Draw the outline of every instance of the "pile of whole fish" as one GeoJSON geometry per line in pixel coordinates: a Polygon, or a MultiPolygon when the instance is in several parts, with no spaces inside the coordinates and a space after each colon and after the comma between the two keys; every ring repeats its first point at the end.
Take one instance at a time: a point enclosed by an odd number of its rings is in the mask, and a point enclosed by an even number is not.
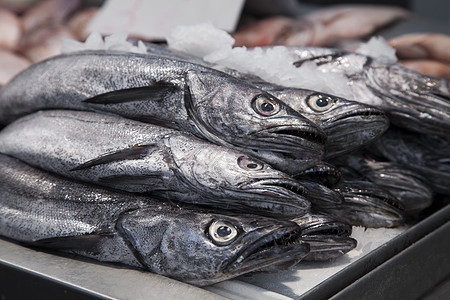
{"type": "Polygon", "coordinates": [[[356,246],[356,241],[350,237],[352,224],[370,227],[394,227],[431,205],[434,193],[450,195],[449,174],[450,92],[446,82],[417,74],[395,65],[381,65],[362,55],[315,48],[291,48],[294,54],[307,51],[291,62],[298,66],[307,60],[315,61],[325,72],[341,72],[347,76],[354,93],[354,101],[311,90],[288,88],[264,82],[254,74],[246,74],[210,65],[186,54],[172,52],[161,46],[148,44],[146,54],[106,50],[84,51],[61,55],[33,65],[18,75],[0,90],[0,123],[5,126],[0,132],[0,235],[34,246],[66,251],[108,262],[116,262],[143,269],[197,285],[207,285],[257,270],[271,271],[288,268],[303,260],[329,260],[342,255],[356,246]],[[360,97],[377,97],[378,108],[357,102],[360,97]],[[389,120],[400,128],[389,127],[389,120]]]}

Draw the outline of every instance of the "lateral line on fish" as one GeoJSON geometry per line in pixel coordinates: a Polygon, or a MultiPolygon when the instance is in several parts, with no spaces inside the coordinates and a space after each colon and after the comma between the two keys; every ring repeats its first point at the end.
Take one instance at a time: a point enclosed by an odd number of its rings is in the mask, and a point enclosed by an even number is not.
{"type": "Polygon", "coordinates": [[[171,83],[161,82],[156,82],[153,86],[148,86],[140,87],[124,89],[113,91],[102,94],[83,100],[82,102],[94,104],[117,104],[129,102],[155,100],[155,99],[159,100],[167,96],[167,94],[174,92],[179,89],[177,86],[171,83]]]}
{"type": "Polygon", "coordinates": [[[115,161],[136,159],[140,159],[157,149],[157,145],[140,145],[136,146],[133,146],[127,149],[120,150],[115,152],[105,154],[93,159],[81,164],[78,166],[69,171],[75,171],[89,168],[97,165],[109,163],[115,161]]]}

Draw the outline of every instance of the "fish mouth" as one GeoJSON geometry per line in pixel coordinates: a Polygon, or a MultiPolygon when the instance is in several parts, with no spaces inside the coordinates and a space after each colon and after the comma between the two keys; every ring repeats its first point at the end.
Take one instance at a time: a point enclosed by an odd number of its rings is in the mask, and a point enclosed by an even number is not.
{"type": "Polygon", "coordinates": [[[347,237],[351,235],[352,231],[352,226],[346,223],[339,221],[327,216],[323,216],[319,215],[314,216],[308,215],[308,216],[292,219],[293,222],[297,223],[300,227],[302,231],[302,237],[311,235],[313,236],[322,235],[345,236],[347,237]]]}
{"type": "Polygon", "coordinates": [[[328,235],[324,235],[321,234],[317,235],[313,235],[303,236],[302,240],[310,245],[310,253],[302,260],[307,261],[324,261],[333,259],[341,256],[353,249],[357,246],[357,241],[350,237],[346,236],[328,235]]]}
{"type": "Polygon", "coordinates": [[[310,249],[309,245],[301,240],[301,229],[297,226],[287,226],[289,227],[277,228],[273,228],[270,233],[251,243],[237,254],[235,259],[229,262],[223,269],[223,273],[245,273],[268,267],[275,264],[281,264],[285,262],[298,261],[309,253],[310,249]]]}
{"type": "Polygon", "coordinates": [[[350,187],[349,182],[344,182],[344,187],[336,189],[343,195],[344,201],[341,207],[323,209],[339,220],[343,219],[347,222],[353,225],[361,225],[367,227],[394,227],[400,225],[404,222],[404,205],[389,193],[385,191],[381,188],[374,184],[369,184],[358,182],[352,182],[350,187]]]}
{"type": "Polygon", "coordinates": [[[362,108],[352,109],[346,113],[342,113],[334,117],[327,120],[324,125],[326,128],[336,122],[340,122],[347,121],[350,119],[357,119],[358,122],[371,121],[377,120],[388,122],[388,119],[383,111],[375,108],[371,108],[367,107],[368,108],[362,108]]]}
{"type": "Polygon", "coordinates": [[[303,185],[296,181],[292,179],[286,179],[275,178],[271,179],[266,179],[260,180],[245,184],[240,186],[240,188],[247,191],[252,190],[258,191],[258,193],[277,197],[290,198],[298,196],[303,197],[307,195],[307,191],[303,185]]]}
{"type": "Polygon", "coordinates": [[[283,151],[286,151],[286,147],[294,152],[300,151],[301,147],[311,148],[311,150],[317,151],[317,148],[322,147],[325,145],[327,138],[326,134],[322,131],[312,127],[308,127],[298,128],[290,126],[277,126],[258,132],[255,136],[257,139],[268,143],[275,149],[283,151]]]}
{"type": "Polygon", "coordinates": [[[320,183],[321,184],[328,188],[334,188],[342,182],[343,178],[342,173],[338,169],[331,165],[323,162],[320,162],[311,167],[304,170],[294,175],[293,174],[293,178],[297,180],[306,180],[320,183]]]}

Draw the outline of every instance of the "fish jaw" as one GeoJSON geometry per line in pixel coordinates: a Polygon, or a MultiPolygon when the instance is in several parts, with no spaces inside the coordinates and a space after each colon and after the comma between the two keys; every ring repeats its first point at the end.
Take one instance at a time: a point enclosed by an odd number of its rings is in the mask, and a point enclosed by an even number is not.
{"type": "Polygon", "coordinates": [[[303,217],[297,218],[291,220],[299,225],[302,230],[302,240],[310,244],[310,253],[302,261],[322,261],[331,260],[343,255],[356,247],[357,243],[353,238],[349,238],[352,232],[352,226],[344,222],[338,221],[330,216],[317,214],[309,214],[303,217]]]}
{"type": "Polygon", "coordinates": [[[337,116],[329,119],[324,123],[323,128],[328,137],[326,148],[325,158],[329,159],[337,157],[368,145],[382,135],[389,128],[389,120],[385,114],[381,110],[363,105],[357,103],[357,104],[349,106],[349,110],[345,113],[341,113],[337,116]]]}
{"type": "Polygon", "coordinates": [[[366,173],[365,176],[371,181],[377,184],[391,193],[401,202],[405,209],[405,214],[413,214],[430,206],[433,200],[433,193],[426,183],[425,178],[410,170],[391,163],[385,163],[379,162],[374,169],[366,173]]]}
{"type": "Polygon", "coordinates": [[[269,216],[277,215],[289,218],[303,215],[309,211],[311,205],[307,197],[307,192],[305,188],[295,180],[291,179],[273,178],[275,179],[265,179],[244,183],[240,185],[238,190],[232,191],[234,192],[241,193],[242,197],[247,197],[249,201],[252,201],[252,205],[256,205],[256,203],[261,203],[261,206],[266,207],[266,213],[269,216]],[[277,210],[281,210],[281,215],[277,210]],[[273,207],[279,208],[276,210],[273,207]]]}
{"type": "Polygon", "coordinates": [[[383,101],[381,105],[390,118],[391,122],[396,125],[411,130],[422,133],[445,136],[450,135],[450,88],[446,80],[425,76],[396,64],[388,66],[372,63],[370,67],[366,68],[364,74],[364,79],[368,87],[374,91],[383,101]]]}
{"type": "Polygon", "coordinates": [[[343,183],[342,187],[335,189],[343,195],[344,201],[342,205],[334,208],[327,208],[322,211],[331,215],[337,219],[355,226],[361,226],[377,228],[380,227],[395,227],[403,224],[404,220],[404,209],[401,203],[389,193],[378,186],[368,181],[352,180],[348,180],[343,183]]]}
{"type": "Polygon", "coordinates": [[[281,265],[295,261],[299,261],[309,253],[310,249],[309,244],[301,242],[301,230],[291,227],[293,228],[282,228],[275,230],[271,230],[275,233],[266,235],[254,242],[247,248],[236,255],[235,259],[227,264],[224,268],[224,273],[232,273],[241,272],[245,273],[262,269],[265,269],[272,266],[281,265]]]}
{"type": "Polygon", "coordinates": [[[305,236],[302,236],[302,240],[310,245],[310,253],[303,258],[303,261],[326,261],[334,259],[343,255],[353,249],[357,246],[357,241],[354,239],[347,236],[323,235],[309,235],[305,236]]]}
{"type": "Polygon", "coordinates": [[[266,144],[271,151],[289,152],[301,159],[319,159],[323,156],[325,143],[327,138],[326,134],[321,130],[310,126],[306,126],[294,128],[290,126],[276,126],[252,134],[251,137],[256,139],[262,143],[266,144]],[[286,147],[282,150],[279,145],[281,143],[286,147]]]}
{"type": "Polygon", "coordinates": [[[308,168],[306,168],[300,172],[293,175],[293,178],[300,181],[305,180],[310,181],[317,182],[328,188],[333,188],[337,186],[342,182],[343,178],[341,173],[338,169],[331,165],[327,163],[323,162],[318,162],[308,168]]]}

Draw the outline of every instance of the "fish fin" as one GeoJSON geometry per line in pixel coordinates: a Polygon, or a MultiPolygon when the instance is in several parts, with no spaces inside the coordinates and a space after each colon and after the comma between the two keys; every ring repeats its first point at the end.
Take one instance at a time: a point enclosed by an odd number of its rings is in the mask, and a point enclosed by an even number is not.
{"type": "Polygon", "coordinates": [[[139,159],[158,149],[156,145],[138,145],[136,146],[132,146],[129,148],[110,153],[105,154],[93,159],[81,164],[74,168],[69,171],[73,171],[85,169],[98,165],[108,163],[115,161],[126,160],[139,159]]]}
{"type": "Polygon", "coordinates": [[[41,248],[63,250],[83,250],[95,253],[99,252],[98,247],[102,243],[104,239],[113,237],[115,234],[84,234],[86,235],[73,236],[69,236],[50,238],[43,239],[32,242],[25,243],[29,246],[41,248]]]}
{"type": "Polygon", "coordinates": [[[144,175],[116,175],[101,177],[99,178],[99,182],[106,184],[123,185],[157,185],[159,180],[162,184],[162,180],[161,177],[157,174],[146,174],[144,175]]]}
{"type": "Polygon", "coordinates": [[[177,86],[171,83],[162,82],[158,82],[150,86],[139,87],[133,88],[124,89],[113,91],[102,94],[97,95],[93,97],[84,100],[82,101],[86,103],[99,104],[117,104],[129,102],[141,101],[145,101],[157,99],[161,99],[165,98],[169,94],[179,90],[177,86]]]}

